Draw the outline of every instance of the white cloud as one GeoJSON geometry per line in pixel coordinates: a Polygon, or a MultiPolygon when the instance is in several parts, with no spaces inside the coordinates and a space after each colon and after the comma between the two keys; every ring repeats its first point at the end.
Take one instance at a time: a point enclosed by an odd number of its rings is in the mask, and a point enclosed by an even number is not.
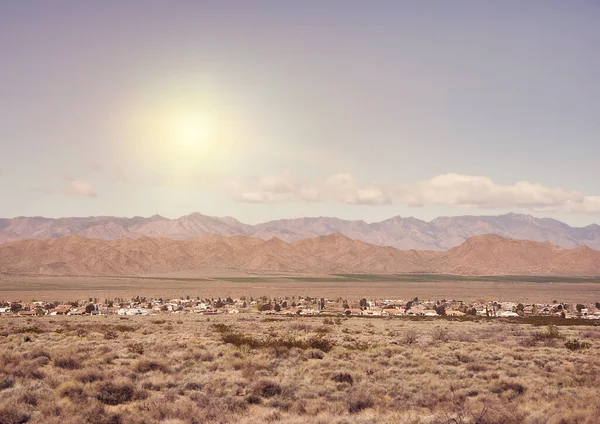
{"type": "Polygon", "coordinates": [[[69,196],[86,197],[97,197],[97,194],[95,190],[89,183],[82,181],[72,179],[68,179],[65,183],[62,193],[69,196]]]}
{"type": "Polygon", "coordinates": [[[313,183],[303,182],[289,173],[276,175],[266,176],[256,179],[250,179],[250,184],[237,182],[231,185],[230,191],[234,198],[240,201],[258,203],[273,203],[293,201],[318,202],[331,202],[353,204],[381,204],[390,203],[389,196],[376,184],[359,184],[350,174],[342,173],[333,175],[324,180],[313,183]]]}
{"type": "Polygon", "coordinates": [[[600,213],[600,196],[585,196],[578,191],[547,187],[542,184],[522,181],[511,184],[498,184],[488,177],[465,175],[451,173],[436,176],[428,180],[410,184],[360,183],[349,173],[339,173],[322,180],[311,182],[302,181],[289,173],[248,179],[243,182],[236,182],[230,186],[230,192],[238,201],[260,203],[271,203],[295,201],[375,205],[395,203],[413,206],[442,205],[460,207],[495,208],[522,208],[541,211],[559,211],[579,213],[600,213]]]}

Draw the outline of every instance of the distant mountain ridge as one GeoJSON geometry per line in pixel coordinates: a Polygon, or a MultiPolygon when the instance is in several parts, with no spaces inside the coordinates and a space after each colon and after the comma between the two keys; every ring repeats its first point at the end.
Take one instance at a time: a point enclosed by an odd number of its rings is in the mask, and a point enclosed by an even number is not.
{"type": "Polygon", "coordinates": [[[332,234],[288,243],[276,237],[268,240],[242,235],[225,237],[217,235],[181,240],[145,237],[134,239],[101,240],[74,236],[44,240],[24,240],[0,244],[0,274],[120,276],[140,276],[185,271],[191,272],[206,269],[221,269],[261,272],[342,273],[437,273],[461,275],[509,275],[600,276],[600,252],[587,247],[567,249],[548,243],[509,239],[494,235],[474,236],[460,245],[445,252],[414,250],[403,251],[392,247],[374,245],[351,239],[341,234],[332,234]]]}
{"type": "Polygon", "coordinates": [[[181,240],[214,234],[223,236],[244,235],[267,239],[275,237],[288,242],[337,233],[371,244],[394,247],[405,250],[411,249],[444,251],[459,245],[471,237],[486,234],[495,234],[506,238],[521,239],[550,243],[567,248],[582,246],[600,249],[600,225],[594,224],[584,227],[572,227],[558,220],[511,213],[497,216],[468,216],[440,217],[428,222],[414,218],[395,217],[379,222],[352,221],[328,217],[311,217],[278,220],[252,225],[242,223],[231,217],[214,217],[194,213],[172,220],[161,216],[124,218],[116,217],[49,218],[37,217],[21,217],[9,219],[0,219],[0,242],[30,239],[49,239],[74,235],[105,240],[147,237],[181,240]]]}

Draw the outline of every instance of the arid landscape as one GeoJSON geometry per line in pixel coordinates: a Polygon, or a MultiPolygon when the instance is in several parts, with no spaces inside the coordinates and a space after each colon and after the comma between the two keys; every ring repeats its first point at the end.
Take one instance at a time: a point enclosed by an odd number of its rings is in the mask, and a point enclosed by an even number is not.
{"type": "Polygon", "coordinates": [[[600,1],[476,1],[244,0],[0,1],[0,398],[0,424],[600,424],[600,88],[600,1]]]}
{"type": "Polygon", "coordinates": [[[149,238],[108,240],[90,239],[79,236],[72,236],[47,240],[27,240],[0,244],[0,273],[32,275],[89,275],[94,276],[143,275],[189,271],[200,271],[204,268],[261,272],[288,271],[307,273],[426,273],[468,275],[505,275],[600,276],[600,252],[585,246],[569,249],[546,243],[508,239],[495,235],[474,236],[459,246],[445,252],[412,250],[403,251],[390,247],[372,245],[336,234],[287,243],[274,237],[268,240],[245,236],[226,237],[215,235],[184,240],[173,240],[165,238],[149,238]]]}
{"type": "Polygon", "coordinates": [[[538,326],[498,321],[447,321],[434,319],[414,321],[392,318],[334,318],[312,317],[272,318],[254,314],[241,314],[234,316],[90,317],[0,318],[0,423],[232,423],[280,422],[285,423],[493,423],[497,424],[544,423],[596,423],[600,412],[597,400],[600,371],[600,328],[591,326],[538,326]]]}

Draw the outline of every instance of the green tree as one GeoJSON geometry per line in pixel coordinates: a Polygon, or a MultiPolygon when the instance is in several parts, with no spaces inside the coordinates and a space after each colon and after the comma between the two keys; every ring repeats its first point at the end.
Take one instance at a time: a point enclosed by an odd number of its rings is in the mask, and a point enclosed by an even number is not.
{"type": "Polygon", "coordinates": [[[22,311],[22,305],[19,303],[12,303],[10,307],[10,309],[12,313],[18,313],[21,309],[22,311]]]}
{"type": "Polygon", "coordinates": [[[85,308],[86,315],[87,314],[91,314],[95,309],[94,305],[90,303],[85,308]]]}

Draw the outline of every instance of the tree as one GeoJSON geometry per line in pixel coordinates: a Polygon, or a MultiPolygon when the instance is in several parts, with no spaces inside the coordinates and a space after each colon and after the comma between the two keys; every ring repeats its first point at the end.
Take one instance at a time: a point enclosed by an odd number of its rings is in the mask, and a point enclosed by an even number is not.
{"type": "Polygon", "coordinates": [[[519,303],[516,307],[516,311],[519,315],[523,315],[524,313],[524,305],[521,303],[519,303]]]}
{"type": "Polygon", "coordinates": [[[90,303],[85,307],[85,310],[86,314],[91,314],[95,309],[94,305],[90,303]]]}
{"type": "Polygon", "coordinates": [[[275,304],[274,309],[277,313],[278,312],[281,310],[281,306],[279,304],[275,304]]]}
{"type": "Polygon", "coordinates": [[[577,304],[576,307],[577,310],[580,314],[582,310],[586,308],[585,305],[581,304],[577,304]]]}
{"type": "Polygon", "coordinates": [[[361,309],[364,308],[366,308],[368,304],[366,299],[364,298],[363,297],[360,301],[359,305],[361,309]]]}
{"type": "Polygon", "coordinates": [[[347,302],[344,302],[346,303],[342,303],[344,304],[342,305],[344,309],[349,309],[349,306],[347,302]]]}
{"type": "Polygon", "coordinates": [[[600,302],[596,302],[595,305],[596,309],[599,309],[600,311],[600,302]]]}
{"type": "Polygon", "coordinates": [[[442,316],[446,315],[446,309],[444,305],[439,305],[434,307],[435,310],[438,315],[442,316]]]}
{"type": "Polygon", "coordinates": [[[287,308],[288,306],[288,304],[286,300],[283,301],[281,306],[284,308],[287,308]]]}
{"type": "Polygon", "coordinates": [[[10,307],[11,312],[13,313],[17,313],[22,309],[22,305],[19,303],[12,303],[10,307]]]}

